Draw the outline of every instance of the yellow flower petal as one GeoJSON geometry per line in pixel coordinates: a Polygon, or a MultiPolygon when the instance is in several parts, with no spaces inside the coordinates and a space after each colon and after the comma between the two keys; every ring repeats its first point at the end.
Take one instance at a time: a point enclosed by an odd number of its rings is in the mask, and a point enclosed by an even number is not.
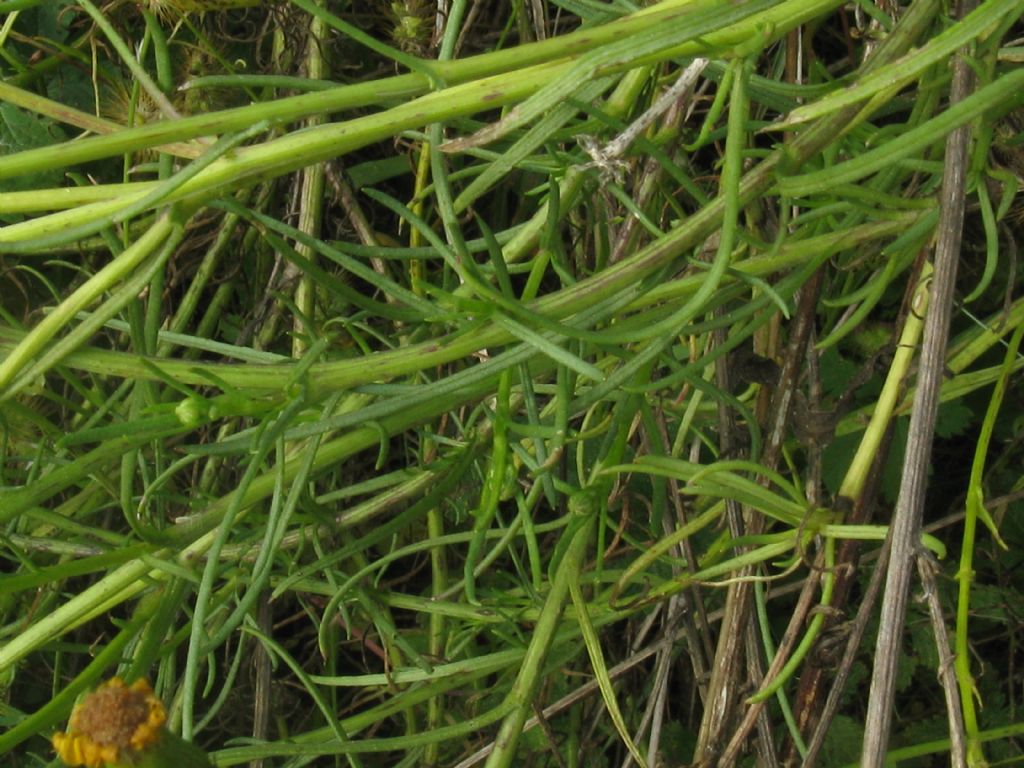
{"type": "Polygon", "coordinates": [[[135,757],[160,739],[166,716],[165,708],[145,680],[137,680],[129,687],[116,676],[88,695],[72,710],[67,733],[58,733],[53,736],[53,745],[59,757],[69,766],[91,768],[134,762],[135,757]]]}

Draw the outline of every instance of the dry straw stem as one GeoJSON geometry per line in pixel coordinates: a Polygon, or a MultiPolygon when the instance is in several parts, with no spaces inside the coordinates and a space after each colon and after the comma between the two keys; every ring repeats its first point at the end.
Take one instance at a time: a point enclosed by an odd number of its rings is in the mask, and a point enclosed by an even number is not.
{"type": "MultiPolygon", "coordinates": [[[[892,540],[871,681],[861,764],[869,768],[878,768],[885,764],[891,723],[897,666],[899,662],[911,574],[919,555],[921,526],[939,396],[946,365],[946,348],[962,234],[965,203],[965,189],[970,149],[971,127],[965,124],[949,134],[946,144],[937,241],[934,253],[934,274],[926,319],[900,490],[892,523],[892,540]]],[[[954,63],[954,75],[950,91],[950,101],[953,106],[968,97],[973,85],[972,70],[962,56],[954,63]]]]}

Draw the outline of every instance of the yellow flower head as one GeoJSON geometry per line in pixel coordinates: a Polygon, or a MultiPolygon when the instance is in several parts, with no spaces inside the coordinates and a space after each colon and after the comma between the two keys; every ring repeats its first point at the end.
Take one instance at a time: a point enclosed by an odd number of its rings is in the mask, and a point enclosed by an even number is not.
{"type": "Polygon", "coordinates": [[[67,733],[57,732],[51,740],[59,757],[69,766],[84,766],[88,768],[101,768],[107,764],[115,765],[132,763],[137,753],[156,743],[160,739],[166,714],[163,704],[154,694],[148,682],[140,678],[129,687],[120,679],[115,677],[106,682],[76,705],[72,712],[67,733]]]}

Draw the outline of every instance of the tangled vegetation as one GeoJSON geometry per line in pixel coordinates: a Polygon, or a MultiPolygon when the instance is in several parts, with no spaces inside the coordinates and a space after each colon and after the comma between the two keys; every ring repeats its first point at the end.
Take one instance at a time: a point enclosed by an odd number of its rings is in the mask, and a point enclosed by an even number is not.
{"type": "Polygon", "coordinates": [[[53,764],[50,736],[63,730],[76,700],[106,679],[147,680],[166,707],[166,728],[205,750],[216,765],[499,766],[867,765],[1008,764],[1022,760],[1024,441],[1020,343],[1024,327],[1017,249],[1024,225],[1018,190],[1024,178],[1024,3],[869,0],[528,0],[280,0],[0,0],[0,564],[0,751],[24,766],[53,764]]]}

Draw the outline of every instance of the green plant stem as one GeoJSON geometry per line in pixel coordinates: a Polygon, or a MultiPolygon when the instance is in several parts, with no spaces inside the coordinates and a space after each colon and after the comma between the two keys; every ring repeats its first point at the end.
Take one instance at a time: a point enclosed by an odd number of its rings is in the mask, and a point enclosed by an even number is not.
{"type": "Polygon", "coordinates": [[[42,320],[0,363],[0,400],[10,397],[13,393],[11,386],[13,380],[32,359],[41,353],[61,329],[71,323],[76,314],[87,307],[109,289],[132,274],[143,262],[170,239],[179,237],[183,228],[179,212],[174,208],[160,216],[152,226],[130,247],[105,266],[42,320]]]}
{"type": "Polygon", "coordinates": [[[1006,74],[925,122],[901,134],[896,138],[839,165],[794,177],[779,179],[779,194],[793,197],[814,195],[833,189],[835,185],[854,182],[919,153],[945,137],[952,131],[975,120],[978,114],[989,112],[1001,115],[1024,103],[1024,70],[1016,70],[1006,74]]]}
{"type": "MultiPolygon", "coordinates": [[[[95,584],[71,598],[0,648],[0,672],[8,668],[33,650],[92,618],[137,595],[150,585],[147,575],[158,580],[165,577],[145,560],[134,560],[109,573],[95,584]]],[[[271,495],[278,480],[289,483],[300,469],[305,457],[289,458],[280,472],[272,471],[256,476],[247,484],[211,502],[206,509],[165,532],[177,545],[177,561],[187,566],[208,551],[216,539],[219,524],[230,510],[239,515],[258,501],[271,495]]],[[[360,426],[322,445],[316,455],[311,471],[315,473],[380,443],[381,431],[377,426],[360,426]]],[[[436,418],[453,407],[450,397],[443,395],[425,403],[413,406],[380,420],[379,426],[391,435],[436,418]]],[[[480,380],[463,392],[462,396],[472,399],[491,391],[496,381],[496,375],[480,380]]],[[[117,460],[124,448],[111,443],[92,461],[117,460]]],[[[169,551],[161,550],[152,554],[156,558],[168,558],[169,551]]],[[[5,506],[2,515],[14,515],[5,506]]],[[[78,467],[79,477],[88,467],[78,467]]]]}
{"type": "Polygon", "coordinates": [[[852,500],[858,499],[866,481],[873,461],[890,423],[905,381],[915,356],[923,327],[929,299],[929,287],[932,270],[930,263],[924,262],[918,283],[910,303],[900,338],[882,389],[873,407],[870,421],[840,487],[839,496],[852,500]]]}
{"type": "Polygon", "coordinates": [[[812,649],[825,621],[826,613],[830,607],[835,580],[835,550],[836,540],[830,537],[825,540],[825,569],[822,580],[820,611],[814,615],[799,644],[778,674],[755,694],[749,698],[749,702],[760,702],[781,691],[782,686],[789,680],[793,678],[806,656],[812,649]]]}
{"type": "MultiPolygon", "coordinates": [[[[702,36],[700,40],[681,40],[666,48],[647,49],[643,45],[644,36],[718,4],[716,0],[668,0],[658,5],[610,24],[503,51],[435,64],[440,77],[449,87],[427,99],[410,102],[423,112],[408,127],[416,127],[507,103],[527,96],[566,73],[575,59],[590,51],[635,35],[635,52],[611,61],[593,73],[598,76],[622,72],[640,65],[700,54],[710,47],[726,49],[757,34],[757,29],[772,29],[777,36],[802,23],[823,14],[838,4],[833,0],[788,0],[752,17],[738,11],[731,24],[702,36]],[[474,91],[479,91],[483,102],[471,107],[474,91]],[[524,76],[528,87],[519,87],[524,76]]],[[[114,135],[91,138],[64,144],[56,154],[52,147],[26,151],[0,159],[0,180],[50,168],[60,167],[200,137],[240,130],[265,120],[274,126],[320,113],[329,113],[374,104],[391,104],[427,94],[434,88],[424,75],[412,74],[326,91],[125,130],[114,135]]],[[[372,121],[385,120],[398,129],[390,110],[372,121]]],[[[336,154],[346,151],[344,141],[336,154]]]]}
{"type": "Polygon", "coordinates": [[[536,694],[571,583],[582,569],[584,555],[591,537],[594,521],[593,517],[583,516],[566,528],[561,537],[566,544],[565,553],[551,581],[550,588],[534,629],[518,675],[506,699],[506,705],[512,709],[502,722],[495,740],[495,745],[485,764],[487,768],[507,768],[515,758],[516,747],[526,721],[532,711],[536,694]]]}
{"type": "Polygon", "coordinates": [[[586,599],[580,586],[578,574],[570,576],[569,588],[570,594],[582,632],[583,637],[605,705],[619,735],[633,759],[640,768],[647,768],[647,762],[630,734],[618,704],[613,686],[604,657],[599,636],[590,619],[586,599]]]}
{"type": "Polygon", "coordinates": [[[974,582],[973,557],[977,545],[976,532],[979,519],[989,528],[998,543],[1004,547],[994,523],[985,508],[983,486],[987,453],[1011,372],[1024,334],[1024,324],[1020,324],[1014,331],[1005,354],[1001,372],[992,393],[976,444],[968,487],[959,567],[956,576],[958,592],[955,637],[955,669],[963,711],[968,763],[973,766],[987,765],[981,746],[980,730],[975,705],[975,698],[978,694],[971,670],[971,650],[969,646],[969,632],[971,588],[974,582]]]}
{"type": "Polygon", "coordinates": [[[106,37],[131,72],[136,82],[145,90],[167,119],[175,119],[180,117],[176,110],[159,87],[152,80],[149,75],[133,54],[130,48],[120,36],[105,15],[96,8],[90,0],[75,0],[86,11],[106,37]]]}
{"type": "MultiPolygon", "coordinates": [[[[334,713],[300,664],[278,643],[273,639],[251,627],[244,627],[243,630],[257,638],[263,645],[284,661],[312,698],[331,728],[337,741],[342,744],[350,742],[343,725],[339,722],[334,713]]],[[[345,755],[351,768],[362,768],[362,762],[354,752],[348,751],[345,755]]]]}
{"type": "MultiPolygon", "coordinates": [[[[3,101],[89,132],[101,135],[111,134],[132,130],[117,122],[90,114],[19,87],[8,81],[0,81],[0,97],[3,101]]],[[[204,146],[197,142],[185,143],[174,142],[160,145],[160,151],[184,158],[195,158],[202,153],[204,146]]],[[[117,185],[110,184],[99,187],[116,189],[117,185]]],[[[69,192],[71,188],[62,188],[69,192]]],[[[19,194],[37,194],[33,192],[19,194]]]]}
{"type": "MultiPolygon", "coordinates": [[[[314,365],[310,372],[316,386],[325,390],[345,388],[394,376],[450,361],[471,354],[481,347],[506,345],[512,336],[495,326],[477,334],[430,342],[391,352],[376,353],[372,360],[342,361],[314,365]]],[[[148,361],[172,380],[195,385],[205,385],[214,377],[242,390],[252,392],[282,390],[292,373],[291,365],[240,366],[160,359],[148,361]]],[[[69,354],[64,363],[86,371],[99,372],[135,378],[154,378],[154,373],[135,356],[99,350],[69,354]]],[[[733,264],[732,269],[763,275],[791,267],[820,252],[820,248],[827,247],[831,235],[783,248],[775,257],[750,259],[733,264]]],[[[704,275],[694,275],[670,282],[652,292],[651,304],[669,297],[680,298],[698,290],[704,275]]],[[[868,225],[839,239],[836,243],[843,245],[858,242],[861,238],[882,237],[905,226],[901,220],[868,225]]],[[[22,334],[0,327],[0,349],[9,349],[23,340],[22,334]]],[[[660,240],[638,255],[643,255],[659,246],[660,240]]],[[[648,304],[647,299],[638,297],[634,305],[648,304]]],[[[985,337],[989,344],[994,341],[990,335],[985,337]]]]}
{"type": "Polygon", "coordinates": [[[969,14],[930,39],[927,43],[884,70],[877,70],[859,79],[856,83],[808,104],[792,110],[785,120],[773,127],[781,130],[824,115],[837,109],[870,99],[889,98],[933,65],[944,61],[959,48],[983,38],[985,32],[989,32],[1004,18],[1019,17],[1024,10],[1024,4],[1019,0],[997,0],[983,3],[969,14]]]}

